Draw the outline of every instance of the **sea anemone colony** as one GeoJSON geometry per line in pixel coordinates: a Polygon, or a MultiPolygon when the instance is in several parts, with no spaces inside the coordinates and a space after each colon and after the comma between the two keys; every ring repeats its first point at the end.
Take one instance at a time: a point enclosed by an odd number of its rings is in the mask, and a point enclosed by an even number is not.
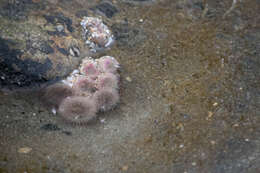
{"type": "Polygon", "coordinates": [[[113,42],[114,41],[112,32],[109,29],[102,21],[101,19],[94,17],[84,17],[82,21],[81,20],[81,25],[83,28],[83,38],[84,38],[87,45],[91,48],[90,50],[94,52],[98,51],[97,50],[106,48],[110,46],[113,42]]]}
{"type": "Polygon", "coordinates": [[[45,89],[44,98],[45,102],[48,106],[52,108],[53,113],[56,113],[56,109],[58,113],[62,117],[68,122],[79,124],[83,124],[96,117],[97,112],[102,111],[102,112],[110,110],[119,102],[119,94],[118,90],[119,86],[119,75],[117,71],[119,67],[119,64],[116,59],[110,56],[104,56],[96,60],[90,57],[84,58],[78,69],[74,70],[68,77],[57,84],[50,86],[45,89]]]}

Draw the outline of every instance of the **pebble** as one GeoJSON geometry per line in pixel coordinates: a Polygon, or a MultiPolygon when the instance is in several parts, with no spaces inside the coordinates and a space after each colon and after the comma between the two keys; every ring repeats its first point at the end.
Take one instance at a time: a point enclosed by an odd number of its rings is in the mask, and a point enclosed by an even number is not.
{"type": "Polygon", "coordinates": [[[56,131],[61,129],[55,124],[47,123],[49,124],[46,124],[42,126],[41,127],[42,130],[51,131],[56,131]]]}
{"type": "Polygon", "coordinates": [[[23,154],[27,154],[27,153],[31,152],[32,148],[28,147],[21,147],[23,148],[19,148],[18,152],[23,154]]]}
{"type": "Polygon", "coordinates": [[[104,118],[99,120],[101,121],[100,122],[104,124],[105,122],[106,124],[106,119],[104,118]]]}
{"type": "Polygon", "coordinates": [[[221,67],[224,68],[224,59],[222,57],[221,62],[221,67]]]}
{"type": "Polygon", "coordinates": [[[183,148],[184,146],[182,143],[180,146],[179,144],[179,148],[183,148]]]}
{"type": "Polygon", "coordinates": [[[54,108],[51,110],[54,115],[56,115],[57,112],[55,108],[54,108]]]}
{"type": "Polygon", "coordinates": [[[213,112],[209,111],[208,114],[208,118],[211,118],[213,116],[213,112]]]}
{"type": "Polygon", "coordinates": [[[217,144],[216,143],[216,142],[212,140],[209,142],[213,145],[217,144]]]}
{"type": "Polygon", "coordinates": [[[63,131],[61,132],[68,136],[71,136],[72,134],[72,132],[68,131],[63,131]]]}
{"type": "Polygon", "coordinates": [[[176,128],[177,130],[184,131],[184,125],[181,123],[179,123],[176,128]]]}
{"type": "Polygon", "coordinates": [[[237,123],[232,126],[234,127],[239,127],[239,124],[237,123]]]}
{"type": "Polygon", "coordinates": [[[60,32],[64,31],[64,29],[63,25],[57,25],[56,28],[58,32],[60,32]]]}
{"type": "Polygon", "coordinates": [[[128,82],[132,82],[132,80],[129,76],[127,77],[126,78],[126,79],[128,82]]]}
{"type": "Polygon", "coordinates": [[[198,164],[196,162],[192,162],[192,166],[196,166],[198,164]]]}
{"type": "Polygon", "coordinates": [[[123,172],[124,171],[127,171],[129,167],[127,166],[129,165],[126,165],[122,167],[123,172]]]}

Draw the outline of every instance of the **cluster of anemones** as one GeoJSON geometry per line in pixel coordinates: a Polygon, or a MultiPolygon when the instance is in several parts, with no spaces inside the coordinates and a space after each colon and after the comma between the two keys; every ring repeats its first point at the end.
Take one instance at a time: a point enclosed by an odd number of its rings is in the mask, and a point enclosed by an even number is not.
{"type": "Polygon", "coordinates": [[[74,70],[69,76],[60,83],[47,87],[44,93],[44,97],[46,102],[52,109],[55,114],[57,109],[59,114],[66,120],[73,123],[80,124],[87,122],[95,117],[98,111],[106,111],[112,109],[119,101],[118,84],[119,86],[119,75],[117,71],[119,67],[119,64],[116,59],[110,56],[104,56],[96,60],[90,57],[84,58],[78,70],[74,70]]]}

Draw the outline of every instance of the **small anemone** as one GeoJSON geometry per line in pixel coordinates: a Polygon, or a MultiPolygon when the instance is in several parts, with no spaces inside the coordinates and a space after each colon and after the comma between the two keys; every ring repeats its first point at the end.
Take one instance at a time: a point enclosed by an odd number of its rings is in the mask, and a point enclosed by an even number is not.
{"type": "Polygon", "coordinates": [[[98,76],[99,72],[97,68],[96,62],[91,58],[85,58],[80,66],[80,72],[82,75],[86,75],[86,76],[91,78],[94,79],[98,76]]]}
{"type": "Polygon", "coordinates": [[[119,63],[118,62],[114,57],[108,56],[104,56],[102,57],[97,60],[98,64],[98,69],[102,72],[106,73],[107,72],[112,73],[116,73],[118,68],[120,67],[119,63]]]}
{"type": "Polygon", "coordinates": [[[97,87],[98,89],[109,88],[114,89],[118,89],[118,80],[119,80],[117,76],[115,74],[111,73],[104,73],[100,75],[99,74],[97,81],[97,87]]]}
{"type": "Polygon", "coordinates": [[[69,86],[61,83],[56,83],[58,84],[51,85],[45,88],[44,91],[43,97],[42,97],[45,104],[49,107],[54,108],[58,108],[61,102],[66,98],[75,94],[75,90],[73,89],[69,86]]]}
{"type": "Polygon", "coordinates": [[[73,89],[74,87],[76,91],[86,92],[93,93],[96,91],[95,82],[95,81],[88,77],[84,76],[77,76],[77,77],[74,83],[73,84],[73,89]]]}
{"type": "Polygon", "coordinates": [[[60,106],[58,111],[61,116],[65,119],[65,121],[76,124],[84,124],[96,117],[97,108],[96,104],[93,99],[91,99],[87,97],[77,96],[73,96],[75,97],[69,97],[63,100],[63,101],[60,106]]]}
{"type": "Polygon", "coordinates": [[[104,89],[96,91],[93,97],[97,105],[97,108],[101,111],[106,111],[112,109],[119,101],[119,94],[117,90],[113,89],[110,89],[106,88],[104,89]]]}

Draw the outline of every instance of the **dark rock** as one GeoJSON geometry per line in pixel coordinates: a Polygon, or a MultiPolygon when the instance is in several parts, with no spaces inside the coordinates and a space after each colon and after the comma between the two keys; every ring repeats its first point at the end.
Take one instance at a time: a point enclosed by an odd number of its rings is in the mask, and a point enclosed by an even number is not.
{"type": "MultiPolygon", "coordinates": [[[[63,13],[55,13],[50,14],[42,11],[36,11],[32,13],[28,13],[29,20],[25,22],[21,20],[14,20],[4,16],[0,17],[0,82],[1,88],[12,89],[17,89],[23,87],[25,87],[29,89],[33,87],[42,87],[42,84],[48,82],[53,82],[61,79],[67,75],[79,65],[80,61],[80,51],[85,45],[79,30],[78,32],[72,35],[73,28],[71,19],[63,15],[63,13]],[[73,54],[78,58],[70,57],[70,50],[73,46],[73,54]]],[[[89,49],[85,48],[83,52],[87,54],[89,49]]],[[[0,3],[0,8],[4,5],[0,3]]]]}
{"type": "Polygon", "coordinates": [[[56,13],[53,15],[43,15],[43,16],[47,21],[48,22],[54,25],[55,25],[59,23],[64,24],[66,25],[67,29],[69,32],[73,32],[74,30],[74,28],[72,26],[72,20],[69,18],[65,16],[61,13],[56,13]]]}
{"type": "Polygon", "coordinates": [[[62,48],[61,48],[57,46],[57,50],[64,55],[68,56],[69,54],[69,53],[66,49],[62,48]]]}
{"type": "Polygon", "coordinates": [[[115,37],[116,43],[119,47],[125,47],[129,49],[133,48],[139,45],[140,44],[144,41],[146,37],[145,33],[141,31],[141,30],[128,25],[128,23],[127,22],[123,23],[113,24],[111,28],[115,37]]]}
{"type": "Polygon", "coordinates": [[[46,54],[50,54],[55,52],[54,51],[52,47],[46,42],[44,42],[46,41],[42,42],[39,48],[40,51],[46,54]]]}
{"type": "Polygon", "coordinates": [[[43,82],[47,80],[43,77],[46,73],[52,66],[50,59],[46,58],[44,62],[42,63],[37,62],[32,60],[33,59],[26,58],[23,60],[19,58],[22,54],[23,53],[19,50],[15,49],[10,49],[8,45],[8,40],[5,40],[0,38],[0,58],[1,56],[0,65],[0,77],[1,75],[0,84],[3,85],[15,85],[20,86],[29,85],[34,82],[43,82]]]}
{"type": "Polygon", "coordinates": [[[71,136],[72,134],[72,132],[68,131],[63,131],[61,132],[68,136],[71,136]]]}
{"type": "Polygon", "coordinates": [[[118,14],[118,12],[117,8],[110,3],[108,2],[104,2],[102,3],[101,3],[94,8],[96,10],[99,12],[100,12],[104,15],[109,18],[112,18],[117,12],[118,14]]]}
{"type": "Polygon", "coordinates": [[[49,123],[44,125],[40,128],[40,129],[48,131],[56,131],[61,130],[58,126],[54,124],[49,123]]]}
{"type": "Polygon", "coordinates": [[[199,8],[197,9],[203,10],[204,9],[204,5],[203,2],[195,2],[193,3],[194,7],[195,8],[199,8]]]}
{"type": "Polygon", "coordinates": [[[88,15],[88,11],[86,10],[80,10],[76,12],[76,16],[79,18],[81,18],[85,16],[87,17],[88,15]]]}
{"type": "Polygon", "coordinates": [[[59,37],[63,36],[67,36],[67,35],[64,31],[60,32],[56,31],[47,31],[48,34],[52,36],[59,36],[59,37]]]}
{"type": "Polygon", "coordinates": [[[24,19],[27,17],[27,14],[29,10],[35,9],[40,10],[38,9],[43,9],[46,7],[42,4],[44,3],[35,3],[31,0],[15,0],[11,1],[7,1],[0,9],[0,15],[7,17],[11,19],[17,20],[24,19]]]}

